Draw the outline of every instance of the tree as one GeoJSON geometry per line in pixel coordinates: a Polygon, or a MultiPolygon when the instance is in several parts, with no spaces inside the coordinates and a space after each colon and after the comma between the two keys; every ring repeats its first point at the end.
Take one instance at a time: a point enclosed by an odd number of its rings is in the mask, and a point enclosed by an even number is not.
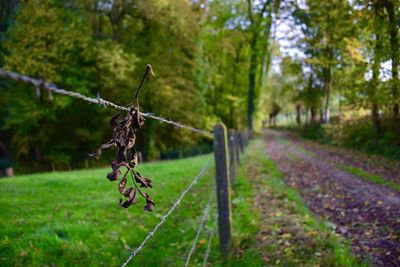
{"type": "Polygon", "coordinates": [[[248,15],[249,25],[247,30],[249,37],[248,37],[250,49],[250,56],[248,76],[248,102],[247,106],[248,120],[248,129],[253,130],[254,126],[255,98],[257,66],[261,63],[262,65],[263,74],[266,73],[267,57],[266,53],[267,53],[268,44],[272,22],[272,13],[278,10],[280,2],[279,0],[275,1],[269,0],[259,2],[255,4],[250,0],[247,0],[248,8],[248,15]],[[261,60],[259,54],[259,48],[261,41],[261,47],[263,47],[261,60]]]}
{"type": "Polygon", "coordinates": [[[344,64],[343,59],[343,53],[345,45],[344,41],[346,37],[351,36],[352,29],[351,24],[349,3],[344,0],[318,1],[310,0],[306,2],[307,8],[298,7],[293,14],[297,22],[302,28],[304,36],[302,42],[305,48],[305,54],[309,57],[306,59],[309,64],[312,64],[317,78],[321,80],[324,91],[323,122],[329,122],[330,118],[330,104],[334,78],[333,75],[338,67],[344,64]]]}
{"type": "Polygon", "coordinates": [[[400,48],[399,37],[400,9],[400,5],[399,1],[395,0],[384,0],[383,3],[387,16],[387,26],[390,43],[390,55],[392,63],[391,66],[392,77],[391,92],[393,99],[392,109],[393,111],[393,124],[396,131],[400,137],[400,101],[399,88],[400,84],[399,79],[400,48]]]}
{"type": "MultiPolygon", "coordinates": [[[[35,1],[30,1],[22,5],[16,16],[18,23],[10,27],[4,47],[8,50],[5,59],[5,68],[38,78],[42,78],[49,82],[54,82],[60,87],[90,95],[100,94],[112,97],[111,90],[120,89],[119,93],[131,87],[135,60],[135,55],[124,53],[118,44],[102,41],[95,43],[91,38],[90,27],[77,13],[53,2],[48,0],[39,4],[35,1]]],[[[12,141],[15,147],[14,152],[20,160],[28,161],[32,154],[39,165],[31,169],[47,166],[61,164],[70,166],[70,162],[82,162],[86,155],[103,137],[104,131],[94,131],[96,126],[105,124],[100,114],[102,108],[95,108],[69,98],[52,96],[38,88],[34,91],[19,83],[8,82],[5,94],[5,104],[7,108],[3,129],[12,132],[12,141]],[[69,126],[65,131],[60,131],[65,124],[69,126]],[[77,153],[77,149],[84,149],[84,153],[77,153]],[[83,112],[85,116],[79,115],[78,111],[83,112]],[[19,89],[10,90],[14,87],[19,89]]]]}

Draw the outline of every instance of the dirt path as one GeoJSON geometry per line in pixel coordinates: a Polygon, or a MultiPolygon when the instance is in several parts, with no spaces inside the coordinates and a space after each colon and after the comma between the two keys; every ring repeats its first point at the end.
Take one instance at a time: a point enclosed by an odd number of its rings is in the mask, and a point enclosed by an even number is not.
{"type": "Polygon", "coordinates": [[[392,160],[375,155],[369,155],[344,148],[330,146],[321,144],[298,138],[295,134],[288,132],[283,132],[279,135],[283,137],[317,155],[325,160],[329,160],[333,162],[359,168],[369,173],[383,177],[394,182],[400,183],[400,161],[392,160]]]}
{"type": "Polygon", "coordinates": [[[330,222],[337,233],[349,239],[353,250],[359,258],[370,260],[374,266],[400,266],[400,193],[391,190],[382,186],[369,183],[354,175],[343,171],[332,164],[327,157],[319,154],[315,157],[305,153],[299,146],[300,140],[283,132],[268,130],[266,134],[267,146],[266,151],[275,162],[284,176],[285,182],[299,191],[305,202],[312,211],[330,222]],[[292,142],[287,142],[289,137],[292,142]],[[294,140],[297,145],[292,145],[294,140]]]}

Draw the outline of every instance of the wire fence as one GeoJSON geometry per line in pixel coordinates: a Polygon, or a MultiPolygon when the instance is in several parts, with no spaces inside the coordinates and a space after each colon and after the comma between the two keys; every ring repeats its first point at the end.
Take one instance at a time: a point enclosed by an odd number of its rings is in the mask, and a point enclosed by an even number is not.
{"type": "Polygon", "coordinates": [[[191,248],[189,252],[185,263],[185,267],[189,266],[189,263],[192,255],[196,248],[197,242],[204,225],[204,224],[208,218],[209,211],[211,206],[211,198],[203,212],[203,216],[202,217],[195,236],[194,240],[193,240],[191,248]]]}
{"type": "MultiPolygon", "coordinates": [[[[80,93],[66,90],[58,87],[54,84],[43,81],[45,80],[31,78],[31,77],[14,72],[4,70],[0,68],[0,77],[22,82],[33,85],[37,88],[43,89],[59,94],[69,96],[83,100],[89,103],[100,105],[106,107],[110,107],[119,110],[125,111],[129,111],[129,107],[119,105],[107,100],[103,99],[99,96],[95,98],[86,96],[80,93]]],[[[211,132],[206,130],[201,129],[190,126],[168,119],[155,115],[151,113],[146,113],[140,112],[145,117],[157,120],[162,123],[166,123],[174,126],[178,128],[184,129],[212,138],[213,136],[211,132]]]]}
{"type": "Polygon", "coordinates": [[[205,267],[207,263],[209,255],[211,249],[212,241],[214,236],[215,230],[213,229],[211,229],[209,236],[207,247],[206,251],[203,258],[203,262],[202,266],[205,267]]]}
{"type": "MultiPolygon", "coordinates": [[[[239,148],[242,153],[250,138],[251,132],[237,132],[231,131],[227,132],[226,127],[222,124],[217,124],[214,128],[213,134],[209,131],[197,128],[187,125],[149,113],[140,113],[145,117],[157,120],[162,123],[166,123],[182,129],[188,130],[214,139],[214,154],[216,174],[216,187],[218,207],[218,230],[220,243],[220,247],[223,248],[222,253],[227,253],[230,243],[230,200],[229,196],[230,192],[230,184],[229,179],[232,183],[235,175],[230,175],[229,172],[234,171],[235,159],[239,162],[239,148]],[[229,137],[229,148],[228,145],[228,135],[229,137]]],[[[39,79],[35,79],[15,72],[7,71],[0,69],[0,77],[22,82],[33,85],[37,88],[49,91],[49,95],[52,92],[81,99],[87,102],[124,111],[131,110],[126,106],[121,106],[109,101],[103,99],[98,96],[95,98],[86,96],[82,94],[59,88],[55,85],[39,79]]],[[[151,230],[140,244],[128,257],[121,267],[127,266],[133,258],[137,256],[166,220],[178,206],[186,195],[206,172],[210,164],[210,160],[205,165],[193,179],[167,212],[161,218],[158,224],[151,230]]],[[[209,212],[212,205],[210,200],[203,211],[203,215],[201,219],[193,241],[185,262],[185,266],[189,266],[190,261],[196,248],[199,237],[209,216],[209,212]]],[[[212,241],[215,233],[214,227],[210,231],[206,250],[203,259],[203,266],[206,266],[212,245],[212,241]]]]}
{"type": "Polygon", "coordinates": [[[154,234],[160,227],[165,221],[168,216],[173,212],[180,203],[185,196],[205,173],[210,164],[210,162],[208,162],[194,178],[187,188],[182,192],[180,196],[173,205],[168,211],[161,219],[160,221],[153,229],[145,238],[141,244],[131,253],[127,259],[121,266],[121,267],[125,267],[143,248],[147,242],[154,234]]]}

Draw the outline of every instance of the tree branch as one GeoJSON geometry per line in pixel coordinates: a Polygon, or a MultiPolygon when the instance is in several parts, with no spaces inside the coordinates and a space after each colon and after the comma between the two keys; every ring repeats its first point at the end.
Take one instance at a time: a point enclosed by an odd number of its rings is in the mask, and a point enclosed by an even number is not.
{"type": "Polygon", "coordinates": [[[248,6],[248,12],[249,18],[251,22],[251,24],[254,24],[254,21],[252,11],[252,0],[247,0],[248,6]]]}

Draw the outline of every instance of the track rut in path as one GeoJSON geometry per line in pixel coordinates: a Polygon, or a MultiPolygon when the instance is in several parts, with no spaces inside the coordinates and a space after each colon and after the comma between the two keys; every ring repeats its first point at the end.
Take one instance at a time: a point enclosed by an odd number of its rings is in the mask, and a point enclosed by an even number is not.
{"type": "MultiPolygon", "coordinates": [[[[367,182],[355,175],[345,172],[320,156],[315,157],[308,154],[288,140],[285,132],[269,130],[266,133],[266,151],[275,162],[284,176],[285,182],[299,191],[308,207],[319,216],[330,221],[336,232],[350,240],[353,252],[361,259],[370,259],[374,266],[400,266],[400,193],[379,185],[367,182]]],[[[299,138],[296,143],[301,142],[299,138]]]]}

